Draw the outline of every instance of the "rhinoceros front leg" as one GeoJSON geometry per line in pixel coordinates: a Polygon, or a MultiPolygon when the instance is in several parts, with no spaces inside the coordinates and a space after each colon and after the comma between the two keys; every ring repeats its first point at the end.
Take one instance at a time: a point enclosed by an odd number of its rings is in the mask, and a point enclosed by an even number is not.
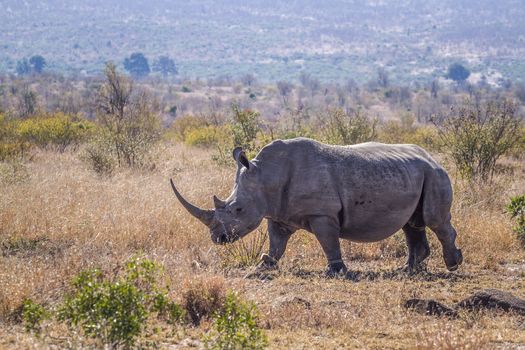
{"type": "Polygon", "coordinates": [[[335,219],[328,217],[313,217],[309,222],[311,230],[315,235],[321,246],[328,260],[328,264],[326,272],[328,276],[333,276],[341,274],[346,274],[347,268],[342,259],[339,239],[340,233],[339,223],[335,219]]]}
{"type": "Polygon", "coordinates": [[[293,231],[274,221],[268,219],[268,230],[270,242],[270,245],[268,254],[262,254],[261,261],[258,266],[258,270],[272,269],[276,269],[278,264],[279,259],[283,256],[286,249],[287,243],[290,237],[293,233],[293,231]]]}
{"type": "Polygon", "coordinates": [[[407,262],[405,268],[408,273],[413,273],[419,266],[430,254],[430,249],[427,238],[425,228],[424,226],[420,227],[415,227],[407,223],[403,228],[405,235],[408,248],[408,257],[407,262]]]}

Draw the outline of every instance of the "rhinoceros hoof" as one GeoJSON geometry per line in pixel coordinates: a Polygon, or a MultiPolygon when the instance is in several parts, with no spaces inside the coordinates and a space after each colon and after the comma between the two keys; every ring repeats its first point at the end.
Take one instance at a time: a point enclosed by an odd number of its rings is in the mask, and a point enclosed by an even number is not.
{"type": "Polygon", "coordinates": [[[257,266],[257,270],[260,271],[274,270],[278,269],[278,261],[272,257],[266,254],[262,254],[260,263],[257,266]]]}
{"type": "Polygon", "coordinates": [[[456,250],[454,253],[454,257],[453,261],[446,260],[445,262],[448,270],[451,271],[456,271],[463,261],[463,257],[461,249],[456,249],[456,250]]]}
{"type": "Polygon", "coordinates": [[[336,263],[332,263],[328,264],[328,265],[325,272],[326,276],[331,278],[334,277],[342,277],[346,276],[348,270],[346,266],[343,262],[338,262],[336,263]]]}

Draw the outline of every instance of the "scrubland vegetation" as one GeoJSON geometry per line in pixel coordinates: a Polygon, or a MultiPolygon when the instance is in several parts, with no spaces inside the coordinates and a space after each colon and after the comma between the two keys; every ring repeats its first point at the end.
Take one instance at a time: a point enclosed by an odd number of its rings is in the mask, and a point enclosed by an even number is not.
{"type": "Polygon", "coordinates": [[[252,349],[265,348],[372,348],[467,349],[518,348],[525,345],[523,316],[493,312],[464,313],[455,319],[422,316],[402,308],[406,298],[425,297],[453,303],[482,288],[500,288],[525,298],[525,252],[523,248],[525,173],[524,109],[518,85],[505,88],[457,85],[414,88],[386,85],[380,73],[376,86],[324,85],[304,76],[301,84],[221,83],[190,81],[172,84],[163,81],[133,82],[109,64],[104,79],[72,80],[54,76],[1,78],[0,151],[0,348],[94,348],[107,347],[252,349]],[[232,187],[235,169],[230,150],[241,144],[251,157],[272,139],[306,136],[328,143],[349,144],[370,141],[419,144],[438,158],[452,177],[455,195],[452,214],[465,262],[457,272],[446,272],[437,239],[429,233],[432,254],[424,270],[412,276],[399,270],[407,259],[403,233],[374,244],[342,243],[352,279],[328,279],[323,274],[325,258],[313,235],[300,231],[293,236],[278,271],[256,276],[251,273],[267,246],[265,224],[242,241],[226,247],[213,246],[206,228],[192,217],[175,201],[167,180],[172,177],[188,197],[199,206],[211,207],[213,194],[225,199],[232,187]]]}

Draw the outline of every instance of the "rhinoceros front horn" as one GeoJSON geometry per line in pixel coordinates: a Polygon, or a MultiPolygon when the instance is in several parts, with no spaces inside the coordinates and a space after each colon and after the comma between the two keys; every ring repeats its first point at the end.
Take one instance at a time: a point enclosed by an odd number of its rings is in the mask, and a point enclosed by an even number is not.
{"type": "Polygon", "coordinates": [[[176,187],[172,179],[170,179],[171,186],[176,196],[180,202],[189,213],[198,219],[207,226],[210,226],[212,220],[214,215],[214,210],[204,210],[197,207],[188,202],[179,192],[176,187]]]}

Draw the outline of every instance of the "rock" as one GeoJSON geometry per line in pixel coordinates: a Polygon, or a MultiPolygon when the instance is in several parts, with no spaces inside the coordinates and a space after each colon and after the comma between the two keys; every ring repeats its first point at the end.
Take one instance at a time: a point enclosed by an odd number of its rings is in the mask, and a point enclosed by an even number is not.
{"type": "Polygon", "coordinates": [[[441,303],[431,299],[410,299],[405,302],[405,308],[410,309],[418,313],[425,315],[446,316],[454,318],[458,316],[455,310],[441,303]]]}
{"type": "Polygon", "coordinates": [[[525,315],[525,300],[518,298],[511,294],[511,293],[495,289],[488,289],[476,293],[458,303],[457,307],[471,310],[486,309],[498,309],[507,312],[515,312],[521,315],[525,315]]]}

